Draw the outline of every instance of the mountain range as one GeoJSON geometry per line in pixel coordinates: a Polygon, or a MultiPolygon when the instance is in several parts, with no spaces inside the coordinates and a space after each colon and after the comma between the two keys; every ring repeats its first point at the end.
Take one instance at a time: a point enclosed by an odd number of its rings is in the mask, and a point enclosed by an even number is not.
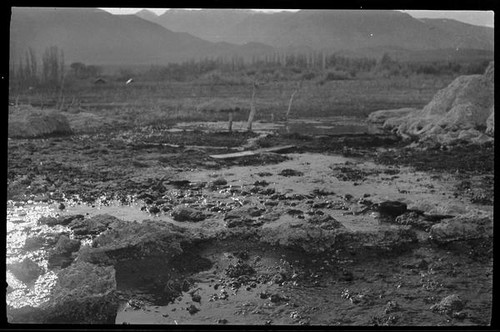
{"type": "Polygon", "coordinates": [[[43,8],[13,7],[10,36],[11,60],[20,59],[30,46],[39,54],[49,46],[55,45],[64,51],[66,62],[76,61],[94,64],[163,64],[201,58],[221,56],[228,57],[236,55],[249,59],[253,56],[278,52],[307,51],[324,51],[363,56],[378,56],[386,52],[411,58],[411,54],[445,56],[451,60],[455,54],[469,53],[492,57],[494,45],[493,29],[464,23],[448,19],[417,19],[405,13],[387,10],[302,10],[295,12],[266,13],[247,10],[225,9],[192,11],[188,10],[168,10],[160,16],[145,9],[133,15],[113,15],[102,10],[89,8],[43,8]]]}
{"type": "Polygon", "coordinates": [[[15,61],[23,57],[28,48],[32,48],[36,54],[42,54],[47,47],[56,46],[63,51],[66,63],[77,62],[100,65],[119,65],[164,64],[198,58],[239,55],[249,58],[254,54],[264,54],[274,52],[274,47],[258,43],[252,43],[237,45],[224,42],[210,42],[184,32],[173,32],[155,23],[143,19],[135,15],[113,15],[100,9],[78,8],[13,8],[12,13],[10,35],[10,54],[11,60],[15,61]]]}
{"type": "Polygon", "coordinates": [[[167,10],[159,16],[148,10],[139,11],[136,15],[159,24],[170,30],[186,32],[212,42],[223,41],[239,44],[251,41],[259,42],[281,48],[303,46],[307,46],[314,49],[351,50],[367,47],[386,46],[395,46],[415,50],[447,48],[468,48],[493,50],[493,28],[476,26],[449,19],[416,19],[408,14],[397,11],[383,10],[301,10],[297,12],[289,12],[267,13],[248,10],[215,9],[211,10],[167,10]]]}

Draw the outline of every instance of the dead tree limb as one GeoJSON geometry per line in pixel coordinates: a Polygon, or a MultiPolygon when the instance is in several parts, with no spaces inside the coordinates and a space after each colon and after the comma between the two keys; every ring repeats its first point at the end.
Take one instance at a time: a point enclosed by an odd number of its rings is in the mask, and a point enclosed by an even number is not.
{"type": "Polygon", "coordinates": [[[288,127],[289,118],[293,101],[296,94],[298,93],[302,86],[302,81],[300,81],[292,93],[289,100],[288,107],[285,117],[285,121],[286,127],[287,129],[288,127]]]}
{"type": "Polygon", "coordinates": [[[251,97],[250,111],[248,119],[247,128],[248,131],[252,131],[252,126],[254,118],[256,113],[255,102],[255,98],[256,90],[258,86],[258,84],[254,81],[252,85],[253,85],[252,98],[251,97]]]}

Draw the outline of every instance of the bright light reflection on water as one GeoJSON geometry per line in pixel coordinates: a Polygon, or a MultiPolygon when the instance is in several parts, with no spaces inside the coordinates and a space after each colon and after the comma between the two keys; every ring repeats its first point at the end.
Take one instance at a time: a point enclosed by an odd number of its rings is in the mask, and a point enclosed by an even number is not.
{"type": "Polygon", "coordinates": [[[61,232],[68,231],[68,228],[59,225],[55,227],[50,227],[46,225],[37,225],[37,221],[42,217],[54,216],[58,215],[54,207],[46,204],[35,204],[29,201],[21,206],[15,206],[15,202],[8,201],[7,212],[6,263],[7,263],[6,280],[8,284],[13,290],[6,297],[7,304],[15,308],[26,306],[38,306],[42,303],[48,300],[48,296],[56,283],[57,277],[55,271],[49,271],[39,276],[36,281],[26,284],[16,278],[11,272],[8,267],[9,264],[20,262],[27,258],[31,259],[46,271],[48,263],[47,258],[47,252],[44,250],[22,251],[27,237],[39,236],[49,232],[61,232]]]}

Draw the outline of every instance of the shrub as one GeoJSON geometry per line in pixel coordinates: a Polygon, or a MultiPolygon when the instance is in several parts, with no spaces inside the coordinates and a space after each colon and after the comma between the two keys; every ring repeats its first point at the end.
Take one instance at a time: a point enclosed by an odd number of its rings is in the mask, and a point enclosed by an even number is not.
{"type": "Polygon", "coordinates": [[[315,78],[316,77],[316,73],[314,72],[307,72],[301,75],[301,77],[302,79],[307,80],[311,80],[315,78]]]}
{"type": "Polygon", "coordinates": [[[348,72],[340,70],[329,70],[324,76],[324,80],[328,81],[337,80],[346,80],[351,79],[351,75],[348,72]]]}

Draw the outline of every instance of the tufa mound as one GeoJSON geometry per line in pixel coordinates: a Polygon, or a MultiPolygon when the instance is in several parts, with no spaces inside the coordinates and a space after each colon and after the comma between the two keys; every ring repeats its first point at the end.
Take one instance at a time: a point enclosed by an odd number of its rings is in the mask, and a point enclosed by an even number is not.
{"type": "MultiPolygon", "coordinates": [[[[405,139],[416,139],[422,141],[433,141],[443,144],[449,144],[458,140],[463,140],[473,143],[481,144],[486,142],[493,141],[493,138],[484,134],[492,135],[494,131],[494,64],[492,61],[483,75],[476,75],[460,76],[445,88],[437,92],[431,101],[421,110],[412,111],[408,113],[393,111],[394,117],[388,118],[384,123],[384,128],[392,129],[405,139]]],[[[382,118],[389,111],[380,111],[370,114],[369,120],[382,118]]]]}
{"type": "Polygon", "coordinates": [[[8,137],[13,138],[31,138],[47,136],[66,135],[73,133],[67,119],[63,114],[55,110],[39,110],[29,106],[24,106],[22,107],[9,107],[8,133],[8,137]]]}

